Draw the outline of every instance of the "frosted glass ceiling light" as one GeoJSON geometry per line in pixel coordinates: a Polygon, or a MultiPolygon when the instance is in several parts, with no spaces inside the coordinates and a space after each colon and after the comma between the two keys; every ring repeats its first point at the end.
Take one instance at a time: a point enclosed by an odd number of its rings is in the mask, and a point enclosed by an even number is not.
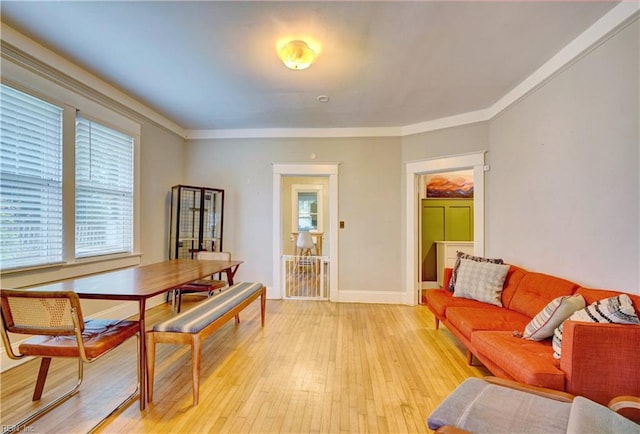
{"type": "Polygon", "coordinates": [[[295,70],[302,70],[307,68],[317,60],[317,54],[303,41],[299,40],[295,40],[288,43],[278,50],[278,56],[288,68],[295,70]]]}

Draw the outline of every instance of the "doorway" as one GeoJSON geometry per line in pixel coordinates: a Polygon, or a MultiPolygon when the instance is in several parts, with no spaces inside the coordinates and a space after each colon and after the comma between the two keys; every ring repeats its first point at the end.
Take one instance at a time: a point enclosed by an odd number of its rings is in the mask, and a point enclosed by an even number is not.
{"type": "Polygon", "coordinates": [[[329,219],[329,176],[282,176],[282,230],[283,236],[282,273],[283,297],[289,299],[328,300],[328,286],[329,256],[324,254],[330,250],[330,234],[326,223],[329,219]]]}
{"type": "Polygon", "coordinates": [[[406,252],[405,303],[414,305],[418,304],[421,291],[420,260],[420,221],[419,214],[421,209],[420,184],[421,175],[432,173],[469,169],[473,171],[474,192],[473,205],[474,210],[473,225],[474,240],[473,253],[481,257],[484,253],[484,171],[489,169],[485,165],[485,151],[479,152],[406,163],[406,252]]]}
{"type": "MultiPolygon", "coordinates": [[[[326,277],[326,283],[327,293],[325,297],[332,301],[337,300],[338,262],[338,163],[314,164],[299,164],[273,164],[273,242],[274,246],[273,267],[273,288],[269,298],[287,298],[285,267],[283,267],[283,256],[296,253],[292,239],[296,231],[292,230],[294,220],[305,229],[315,229],[314,248],[319,249],[315,253],[323,258],[324,263],[314,263],[319,267],[326,266],[324,273],[318,268],[318,272],[326,277]],[[317,199],[319,190],[322,190],[322,210],[320,214],[317,201],[312,210],[313,196],[317,199]],[[293,197],[297,198],[295,203],[300,204],[300,208],[295,210],[293,197]],[[322,229],[322,238],[317,234],[322,229]]],[[[309,266],[311,262],[303,263],[293,261],[291,265],[302,273],[305,266],[309,266]]]]}
{"type": "Polygon", "coordinates": [[[421,207],[420,222],[421,241],[420,246],[420,272],[423,289],[433,287],[435,281],[440,287],[443,282],[443,272],[445,267],[451,267],[457,259],[456,252],[473,253],[473,206],[474,186],[472,169],[461,171],[450,171],[421,175],[420,184],[421,207]]]}

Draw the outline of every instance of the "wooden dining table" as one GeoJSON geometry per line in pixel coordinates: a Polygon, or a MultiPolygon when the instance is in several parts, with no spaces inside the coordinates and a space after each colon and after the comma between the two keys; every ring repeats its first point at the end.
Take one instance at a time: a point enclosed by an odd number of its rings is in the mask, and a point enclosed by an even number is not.
{"type": "Polygon", "coordinates": [[[145,341],[144,334],[146,330],[145,317],[146,303],[149,298],[162,294],[184,284],[218,273],[225,273],[229,284],[233,284],[234,275],[242,261],[197,260],[193,259],[178,259],[145,265],[65,280],[54,283],[33,287],[32,289],[58,291],[75,291],[81,299],[95,299],[129,301],[138,302],[138,317],[141,333],[139,345],[140,410],[146,407],[148,392],[148,383],[145,341]]]}

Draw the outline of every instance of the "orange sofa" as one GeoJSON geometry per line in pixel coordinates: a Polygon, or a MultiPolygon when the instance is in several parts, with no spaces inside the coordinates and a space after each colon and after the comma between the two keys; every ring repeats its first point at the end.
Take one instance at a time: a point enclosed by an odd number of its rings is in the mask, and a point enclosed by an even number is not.
{"type": "MultiPolygon", "coordinates": [[[[464,298],[453,297],[452,293],[445,289],[432,289],[424,292],[423,301],[436,317],[436,330],[441,321],[466,348],[469,364],[474,356],[494,375],[527,384],[564,391],[576,395],[581,395],[605,405],[615,396],[624,395],[640,396],[640,325],[630,325],[591,323],[568,321],[564,323],[561,359],[554,359],[551,338],[541,341],[532,341],[516,336],[514,332],[522,333],[528,323],[550,302],[557,297],[581,293],[588,305],[598,300],[622,294],[619,292],[584,288],[565,279],[530,271],[511,265],[507,274],[501,296],[502,307],[464,298]]],[[[637,313],[640,308],[640,296],[628,294],[637,313]]],[[[444,288],[448,287],[452,269],[447,268],[444,277],[444,288]]]]}

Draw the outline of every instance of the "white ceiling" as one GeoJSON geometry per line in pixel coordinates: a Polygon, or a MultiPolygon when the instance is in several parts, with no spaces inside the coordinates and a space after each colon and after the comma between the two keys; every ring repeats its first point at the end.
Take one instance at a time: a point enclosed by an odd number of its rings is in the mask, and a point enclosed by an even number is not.
{"type": "Polygon", "coordinates": [[[2,0],[2,21],[127,93],[187,130],[210,130],[272,128],[340,128],[404,126],[483,109],[495,103],[617,4],[613,2],[584,1],[548,2],[391,2],[345,1],[330,2],[158,1],[130,2],[23,2],[2,0]],[[276,43],[283,38],[310,38],[323,46],[317,62],[305,71],[288,71],[275,55],[276,43]],[[330,103],[318,103],[317,95],[329,95],[330,103]]]}

